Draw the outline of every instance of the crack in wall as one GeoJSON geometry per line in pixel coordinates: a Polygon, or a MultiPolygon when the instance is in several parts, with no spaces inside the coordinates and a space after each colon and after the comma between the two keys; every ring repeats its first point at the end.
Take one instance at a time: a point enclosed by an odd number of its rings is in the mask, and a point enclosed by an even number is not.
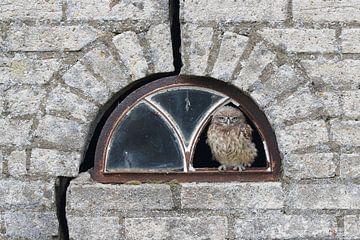
{"type": "MultiPolygon", "coordinates": [[[[102,129],[106,121],[118,104],[120,102],[132,92],[136,89],[150,82],[163,77],[175,76],[179,74],[183,65],[182,63],[181,48],[181,42],[180,11],[180,0],[169,0],[169,10],[170,28],[172,47],[174,71],[169,73],[156,73],[139,80],[128,85],[112,97],[100,110],[92,125],[97,127],[88,135],[88,139],[91,139],[84,156],[84,159],[79,168],[79,173],[86,172],[94,166],[94,160],[96,145],[102,129]]],[[[59,239],[64,240],[69,240],[69,229],[66,214],[66,198],[67,190],[73,177],[58,177],[56,182],[55,191],[56,212],[59,224],[59,239]]],[[[112,2],[116,3],[116,0],[112,2]]]]}

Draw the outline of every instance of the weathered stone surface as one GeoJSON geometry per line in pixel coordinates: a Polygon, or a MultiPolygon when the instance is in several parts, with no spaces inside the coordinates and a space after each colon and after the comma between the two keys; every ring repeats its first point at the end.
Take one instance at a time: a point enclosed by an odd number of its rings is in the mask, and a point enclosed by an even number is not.
{"type": "Polygon", "coordinates": [[[278,22],[285,20],[286,14],[287,1],[283,0],[275,0],[270,2],[265,0],[260,0],[255,4],[251,0],[239,1],[240,2],[229,0],[215,0],[210,2],[206,0],[192,0],[188,1],[182,0],[180,3],[181,15],[181,19],[186,22],[197,22],[202,21],[207,22],[211,21],[220,22],[232,22],[255,21],[278,22]]]}
{"type": "MultiPolygon", "coordinates": [[[[359,38],[360,40],[360,29],[343,29],[341,33],[340,38],[342,41],[341,45],[343,54],[344,53],[359,53],[360,51],[359,38]]],[[[360,8],[359,10],[359,15],[360,13],[360,8]]],[[[360,21],[360,16],[359,19],[360,21]]]]}
{"type": "Polygon", "coordinates": [[[72,181],[68,189],[67,200],[67,211],[71,213],[77,212],[95,215],[101,214],[102,215],[113,214],[120,211],[142,210],[159,209],[171,209],[173,206],[172,196],[169,185],[152,184],[130,185],[115,185],[95,183],[92,182],[88,173],[80,175],[76,180],[72,181]]]}
{"type": "Polygon", "coordinates": [[[180,217],[147,218],[125,218],[125,233],[126,239],[132,240],[159,239],[185,239],[189,240],[194,239],[207,239],[212,240],[225,239],[227,235],[227,221],[226,217],[211,216],[209,217],[189,217],[184,216],[180,217]]]}
{"type": "Polygon", "coordinates": [[[182,53],[183,61],[184,65],[181,70],[183,74],[203,76],[205,75],[205,71],[207,67],[207,64],[211,48],[213,47],[212,38],[214,32],[211,27],[199,27],[195,25],[189,24],[183,24],[181,29],[182,39],[182,53]]]}
{"type": "Polygon", "coordinates": [[[46,112],[50,114],[58,114],[65,113],[77,119],[79,119],[85,122],[89,122],[90,118],[91,120],[97,112],[99,108],[95,104],[84,99],[75,94],[70,92],[68,88],[58,86],[49,93],[48,99],[46,105],[46,112]]]}
{"type": "Polygon", "coordinates": [[[113,38],[113,42],[117,48],[120,58],[123,63],[127,68],[128,73],[130,74],[131,80],[135,80],[140,78],[145,77],[148,70],[148,66],[145,58],[143,50],[141,46],[138,38],[135,32],[128,31],[118,35],[113,38]]]}
{"type": "Polygon", "coordinates": [[[52,27],[44,26],[38,26],[34,27],[25,25],[20,27],[13,27],[8,31],[5,43],[5,45],[0,47],[10,51],[77,51],[81,49],[86,45],[95,40],[98,36],[98,32],[94,28],[87,26],[56,26],[52,27]]]}
{"type": "Polygon", "coordinates": [[[309,87],[302,87],[288,97],[272,105],[265,110],[269,118],[271,118],[273,122],[278,123],[282,123],[290,121],[298,121],[298,119],[302,119],[307,118],[311,115],[318,112],[322,106],[322,102],[314,95],[310,91],[309,87]]]}
{"type": "Polygon", "coordinates": [[[8,103],[7,108],[8,113],[9,112],[10,116],[20,116],[25,115],[36,114],[39,110],[39,106],[41,101],[45,96],[45,90],[37,86],[24,87],[18,86],[13,86],[7,91],[5,97],[8,103]]]}
{"type": "Polygon", "coordinates": [[[355,146],[360,146],[360,122],[358,121],[349,121],[333,120],[329,123],[331,123],[331,133],[334,141],[339,144],[350,149],[355,146]]]}
{"type": "Polygon", "coordinates": [[[87,127],[84,125],[74,121],[62,118],[49,115],[45,115],[42,119],[39,120],[39,125],[35,133],[35,135],[38,139],[41,142],[45,141],[55,145],[58,147],[75,150],[82,150],[85,144],[85,139],[87,132],[87,127]]]}
{"type": "Polygon", "coordinates": [[[347,21],[360,21],[360,9],[357,0],[333,0],[329,1],[317,0],[294,0],[292,4],[293,12],[293,16],[294,20],[298,21],[307,22],[314,21],[318,22],[347,21]]]}
{"type": "Polygon", "coordinates": [[[353,184],[296,184],[290,187],[287,197],[287,204],[290,208],[295,209],[360,209],[360,189],[359,185],[353,184]]]}
{"type": "Polygon", "coordinates": [[[336,41],[334,29],[265,29],[260,31],[261,36],[268,41],[276,45],[280,45],[290,52],[334,52],[336,49],[335,45],[336,41]]]}
{"type": "Polygon", "coordinates": [[[12,145],[18,147],[22,147],[25,145],[30,143],[31,135],[30,137],[31,128],[33,121],[31,120],[14,120],[7,118],[3,119],[0,119],[0,136],[2,136],[0,139],[0,146],[10,146],[12,145]]]}
{"type": "Polygon", "coordinates": [[[360,117],[360,90],[355,90],[357,91],[344,91],[343,94],[343,107],[345,116],[349,117],[358,118],[360,117]]]}
{"type": "Polygon", "coordinates": [[[357,89],[360,82],[360,70],[359,72],[360,65],[360,61],[356,60],[347,59],[342,61],[328,60],[327,61],[321,60],[306,60],[300,61],[306,70],[309,77],[314,81],[324,82],[324,85],[329,88],[330,87],[333,89],[340,89],[346,87],[346,88],[357,89]]]}
{"type": "Polygon", "coordinates": [[[292,90],[297,87],[300,83],[304,82],[304,77],[301,76],[292,66],[288,65],[283,65],[275,69],[274,72],[268,80],[261,84],[257,85],[251,95],[258,105],[264,108],[268,106],[270,102],[274,101],[276,97],[281,96],[282,94],[292,90]]]}
{"type": "Polygon", "coordinates": [[[347,215],[349,216],[344,216],[344,235],[345,239],[356,239],[360,238],[360,217],[355,215],[347,215]]]}
{"type": "Polygon", "coordinates": [[[343,112],[341,105],[341,91],[334,91],[332,92],[329,91],[325,92],[320,92],[316,93],[316,94],[322,103],[324,111],[330,114],[328,115],[334,117],[339,116],[344,113],[343,112]]]}
{"type": "Polygon", "coordinates": [[[199,184],[190,183],[182,184],[181,197],[181,202],[182,208],[203,209],[276,209],[283,208],[283,194],[281,184],[273,182],[274,183],[215,183],[197,183],[199,184]]]}
{"type": "Polygon", "coordinates": [[[7,158],[8,170],[8,174],[9,172],[10,176],[17,177],[24,175],[27,173],[26,164],[26,155],[25,151],[13,151],[7,158]]]}
{"type": "Polygon", "coordinates": [[[170,24],[159,24],[161,25],[151,26],[146,36],[146,38],[149,43],[150,49],[150,54],[152,61],[154,65],[154,70],[156,73],[161,72],[170,72],[174,71],[173,58],[172,49],[172,45],[170,31],[170,24]]]}
{"type": "Polygon", "coordinates": [[[334,177],[336,173],[336,162],[332,153],[310,153],[306,154],[289,154],[284,157],[284,172],[287,177],[296,179],[319,178],[323,178],[334,177]]]}
{"type": "Polygon", "coordinates": [[[92,239],[96,240],[107,239],[123,239],[120,234],[121,226],[119,223],[119,217],[80,217],[71,215],[67,215],[68,224],[69,230],[69,236],[71,240],[80,240],[85,239],[83,240],[92,239]]]}
{"type": "Polygon", "coordinates": [[[67,12],[66,12],[68,19],[73,20],[113,20],[117,21],[122,20],[144,20],[153,22],[156,21],[163,21],[168,19],[168,0],[141,0],[119,1],[86,0],[67,0],[67,12]]]}
{"type": "Polygon", "coordinates": [[[86,68],[86,67],[78,62],[67,71],[63,76],[63,78],[68,85],[81,90],[86,95],[90,97],[94,100],[98,102],[103,104],[109,99],[110,93],[105,84],[101,82],[92,75],[86,68]]]}
{"type": "Polygon", "coordinates": [[[247,37],[230,32],[225,32],[221,37],[222,39],[218,57],[213,68],[212,77],[222,80],[229,81],[231,78],[236,66],[238,63],[239,59],[244,51],[248,41],[248,37],[247,37]]]}
{"type": "Polygon", "coordinates": [[[295,150],[309,147],[314,146],[321,144],[327,143],[329,140],[328,133],[326,127],[325,121],[306,121],[282,128],[277,134],[277,138],[279,145],[279,149],[284,153],[289,153],[295,150]]]}
{"type": "Polygon", "coordinates": [[[237,219],[235,223],[235,230],[237,239],[286,239],[314,237],[315,238],[331,238],[336,236],[337,230],[336,220],[335,216],[327,215],[288,215],[278,212],[266,212],[268,213],[258,214],[254,216],[247,216],[237,219]]]}
{"type": "Polygon", "coordinates": [[[77,152],[65,152],[56,150],[48,149],[42,149],[36,148],[32,149],[30,161],[30,166],[29,173],[36,175],[61,176],[73,177],[78,175],[80,163],[81,163],[81,154],[77,152]]]}
{"type": "Polygon", "coordinates": [[[15,20],[61,20],[62,14],[62,0],[41,1],[25,0],[21,1],[13,0],[3,0],[0,4],[0,20],[4,21],[15,20]]]}
{"type": "Polygon", "coordinates": [[[241,62],[243,68],[240,73],[236,80],[231,82],[236,86],[246,91],[256,82],[259,81],[259,77],[266,66],[275,58],[275,54],[270,51],[265,45],[264,43],[260,43],[256,45],[249,57],[249,58],[241,62]]]}
{"type": "Polygon", "coordinates": [[[127,85],[128,81],[128,74],[126,70],[118,63],[106,48],[105,46],[101,46],[91,51],[84,56],[85,60],[90,64],[96,74],[99,74],[104,80],[106,84],[111,92],[118,92],[122,88],[127,85]]]}
{"type": "Polygon", "coordinates": [[[50,59],[42,60],[35,57],[27,57],[23,55],[17,54],[12,58],[0,57],[0,84],[2,83],[7,85],[20,84],[44,84],[48,82],[55,71],[57,71],[60,65],[60,61],[55,59],[50,59]]]}
{"type": "Polygon", "coordinates": [[[3,173],[3,166],[4,158],[3,153],[4,152],[0,151],[0,179],[2,177],[3,173]]]}
{"type": "Polygon", "coordinates": [[[32,239],[50,239],[58,235],[58,222],[54,211],[50,212],[18,212],[11,211],[5,212],[4,217],[6,232],[5,236],[11,239],[17,239],[21,238],[32,239]]]}
{"type": "Polygon", "coordinates": [[[36,209],[49,208],[54,206],[54,183],[49,182],[37,181],[28,181],[24,182],[19,180],[7,179],[0,179],[0,208],[8,209],[12,210],[17,209],[36,209]]]}
{"type": "Polygon", "coordinates": [[[360,178],[360,154],[356,153],[352,153],[354,154],[342,154],[340,157],[340,177],[345,178],[360,178]]]}

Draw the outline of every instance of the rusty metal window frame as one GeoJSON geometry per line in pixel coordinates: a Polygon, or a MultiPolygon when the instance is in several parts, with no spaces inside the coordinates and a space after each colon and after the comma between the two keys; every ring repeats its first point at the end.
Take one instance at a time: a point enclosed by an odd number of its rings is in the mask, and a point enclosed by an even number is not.
{"type": "MultiPolygon", "coordinates": [[[[280,170],[280,156],[275,135],[265,115],[251,98],[251,97],[235,87],[224,82],[207,77],[183,76],[176,76],[159,79],[143,86],[133,92],[118,105],[107,120],[102,130],[96,147],[94,168],[91,171],[92,178],[96,181],[104,183],[124,183],[132,180],[136,180],[141,182],[156,181],[164,182],[174,180],[181,182],[217,182],[240,181],[274,181],[279,178],[280,170]],[[154,95],[168,90],[184,87],[203,89],[218,94],[222,94],[223,99],[210,109],[197,128],[190,141],[190,148],[183,147],[182,151],[185,156],[186,165],[185,171],[181,172],[170,171],[168,172],[160,171],[156,172],[152,171],[131,172],[127,171],[111,172],[106,172],[106,154],[113,131],[126,114],[137,105],[141,101],[145,102],[155,109],[166,118],[167,112],[149,99],[154,95]],[[242,172],[230,171],[220,172],[216,169],[210,168],[202,168],[193,170],[191,163],[196,146],[198,138],[211,118],[211,113],[228,102],[232,102],[239,107],[255,126],[261,137],[265,149],[267,167],[253,167],[242,172]]],[[[176,126],[172,126],[179,138],[183,138],[176,126]]],[[[171,119],[166,119],[172,124],[175,122],[171,119]]],[[[184,138],[180,141],[184,144],[184,138]]]]}

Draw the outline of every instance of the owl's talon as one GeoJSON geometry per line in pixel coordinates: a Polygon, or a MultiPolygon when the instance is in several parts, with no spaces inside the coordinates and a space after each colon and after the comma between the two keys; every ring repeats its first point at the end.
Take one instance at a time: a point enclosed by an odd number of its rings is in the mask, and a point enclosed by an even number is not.
{"type": "Polygon", "coordinates": [[[237,165],[239,166],[235,166],[234,165],[233,170],[241,172],[241,171],[245,170],[245,166],[241,165],[237,165]]]}
{"type": "Polygon", "coordinates": [[[226,171],[227,170],[226,165],[222,165],[218,167],[218,170],[221,171],[226,171]]]}

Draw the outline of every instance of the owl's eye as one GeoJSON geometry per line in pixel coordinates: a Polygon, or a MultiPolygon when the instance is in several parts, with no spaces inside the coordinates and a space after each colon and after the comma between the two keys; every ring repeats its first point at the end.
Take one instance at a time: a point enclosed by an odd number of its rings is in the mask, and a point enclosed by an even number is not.
{"type": "Polygon", "coordinates": [[[217,120],[221,122],[226,122],[226,118],[224,117],[217,117],[217,120]]]}
{"type": "Polygon", "coordinates": [[[238,117],[234,117],[230,120],[233,122],[237,122],[241,119],[238,117]]]}

